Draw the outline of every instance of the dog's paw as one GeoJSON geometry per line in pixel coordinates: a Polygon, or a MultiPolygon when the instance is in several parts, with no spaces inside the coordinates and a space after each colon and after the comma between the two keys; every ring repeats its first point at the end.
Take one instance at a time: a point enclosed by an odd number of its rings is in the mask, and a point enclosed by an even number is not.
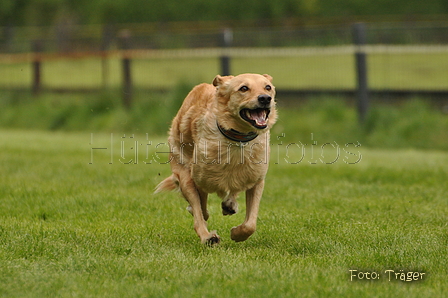
{"type": "Polygon", "coordinates": [[[239,225],[241,226],[233,227],[231,230],[231,239],[235,241],[235,242],[239,242],[247,240],[255,231],[256,229],[255,227],[251,227],[243,225],[239,225]]]}
{"type": "Polygon", "coordinates": [[[218,245],[220,242],[220,236],[216,234],[218,233],[215,231],[211,231],[209,235],[203,242],[205,245],[210,246],[218,245]]]}
{"type": "Polygon", "coordinates": [[[232,215],[238,212],[238,203],[234,200],[229,200],[222,202],[221,207],[222,205],[222,214],[225,215],[232,215]]]}

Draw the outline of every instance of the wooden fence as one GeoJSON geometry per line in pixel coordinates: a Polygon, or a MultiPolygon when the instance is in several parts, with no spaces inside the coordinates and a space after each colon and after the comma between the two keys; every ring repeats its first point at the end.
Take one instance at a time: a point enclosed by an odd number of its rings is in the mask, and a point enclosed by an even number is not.
{"type": "MultiPolygon", "coordinates": [[[[367,34],[366,25],[361,23],[352,25],[352,44],[348,45],[285,47],[234,47],[232,30],[228,29],[223,30],[221,37],[221,47],[180,49],[135,49],[133,38],[130,32],[122,30],[118,37],[119,41],[117,49],[110,49],[106,46],[102,47],[97,51],[81,51],[43,52],[43,40],[33,40],[31,46],[32,52],[9,54],[0,54],[0,64],[13,64],[28,63],[32,65],[32,78],[30,88],[34,94],[39,94],[43,89],[45,82],[41,72],[45,65],[53,61],[91,59],[98,59],[102,61],[101,65],[103,81],[102,87],[106,87],[109,69],[107,61],[111,59],[120,59],[121,84],[124,107],[131,108],[135,81],[132,61],[150,59],[154,60],[161,59],[216,59],[220,68],[215,71],[225,76],[233,73],[233,61],[240,59],[256,59],[260,61],[267,59],[287,59],[299,57],[328,57],[341,55],[353,57],[353,69],[354,77],[353,88],[324,88],[317,86],[313,88],[293,88],[283,85],[279,82],[278,87],[279,93],[339,93],[356,95],[360,121],[364,120],[369,104],[369,94],[387,93],[392,94],[428,94],[448,96],[448,82],[436,89],[427,88],[419,89],[412,88],[408,90],[385,88],[381,89],[369,88],[369,68],[368,57],[382,54],[419,54],[423,55],[434,54],[448,55],[448,50],[448,45],[439,44],[433,45],[375,45],[367,44],[367,34]]],[[[444,63],[448,66],[448,56],[444,63]]]]}

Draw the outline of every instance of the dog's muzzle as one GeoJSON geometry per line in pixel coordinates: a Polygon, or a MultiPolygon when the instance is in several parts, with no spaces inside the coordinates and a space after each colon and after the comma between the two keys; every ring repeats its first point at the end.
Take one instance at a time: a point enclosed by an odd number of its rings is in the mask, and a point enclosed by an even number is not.
{"type": "Polygon", "coordinates": [[[270,114],[270,105],[272,98],[268,95],[261,95],[257,97],[258,101],[258,104],[256,108],[252,109],[245,108],[240,111],[241,118],[248,122],[253,126],[258,129],[263,129],[267,127],[269,112],[270,114]]]}

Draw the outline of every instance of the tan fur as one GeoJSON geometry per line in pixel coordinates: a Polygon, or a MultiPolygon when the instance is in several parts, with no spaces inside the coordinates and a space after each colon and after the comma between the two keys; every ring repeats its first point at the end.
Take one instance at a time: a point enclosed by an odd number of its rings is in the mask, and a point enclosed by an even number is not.
{"type": "Polygon", "coordinates": [[[209,193],[216,193],[222,198],[223,215],[231,215],[237,211],[237,205],[236,198],[240,192],[246,191],[246,218],[244,222],[231,230],[231,238],[236,241],[244,241],[255,231],[259,205],[264,185],[265,176],[268,170],[269,154],[269,130],[276,121],[275,98],[275,89],[271,82],[273,78],[268,75],[244,74],[236,76],[216,76],[212,84],[202,84],[195,87],[187,96],[172,123],[169,136],[172,175],[165,179],[157,186],[156,191],[171,190],[178,188],[190,205],[188,209],[194,217],[194,227],[202,243],[215,244],[221,240],[215,231],[209,232],[206,223],[208,218],[207,203],[207,197],[209,193]],[[256,109],[260,104],[259,95],[269,95],[272,99],[269,104],[270,111],[266,128],[256,127],[241,117],[239,112],[243,109],[256,109]],[[217,123],[223,128],[227,130],[233,129],[242,133],[257,132],[258,136],[253,140],[246,143],[239,143],[228,139],[219,131],[217,123]],[[243,86],[247,86],[249,90],[239,89],[243,86]]]}

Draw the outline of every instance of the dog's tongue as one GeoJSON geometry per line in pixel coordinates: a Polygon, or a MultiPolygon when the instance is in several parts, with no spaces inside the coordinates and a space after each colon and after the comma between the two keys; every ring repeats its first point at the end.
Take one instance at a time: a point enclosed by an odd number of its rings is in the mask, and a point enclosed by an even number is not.
{"type": "Polygon", "coordinates": [[[258,126],[263,126],[267,125],[267,114],[266,110],[262,109],[257,109],[255,110],[250,110],[248,114],[249,114],[248,116],[250,119],[255,121],[258,126]]]}

